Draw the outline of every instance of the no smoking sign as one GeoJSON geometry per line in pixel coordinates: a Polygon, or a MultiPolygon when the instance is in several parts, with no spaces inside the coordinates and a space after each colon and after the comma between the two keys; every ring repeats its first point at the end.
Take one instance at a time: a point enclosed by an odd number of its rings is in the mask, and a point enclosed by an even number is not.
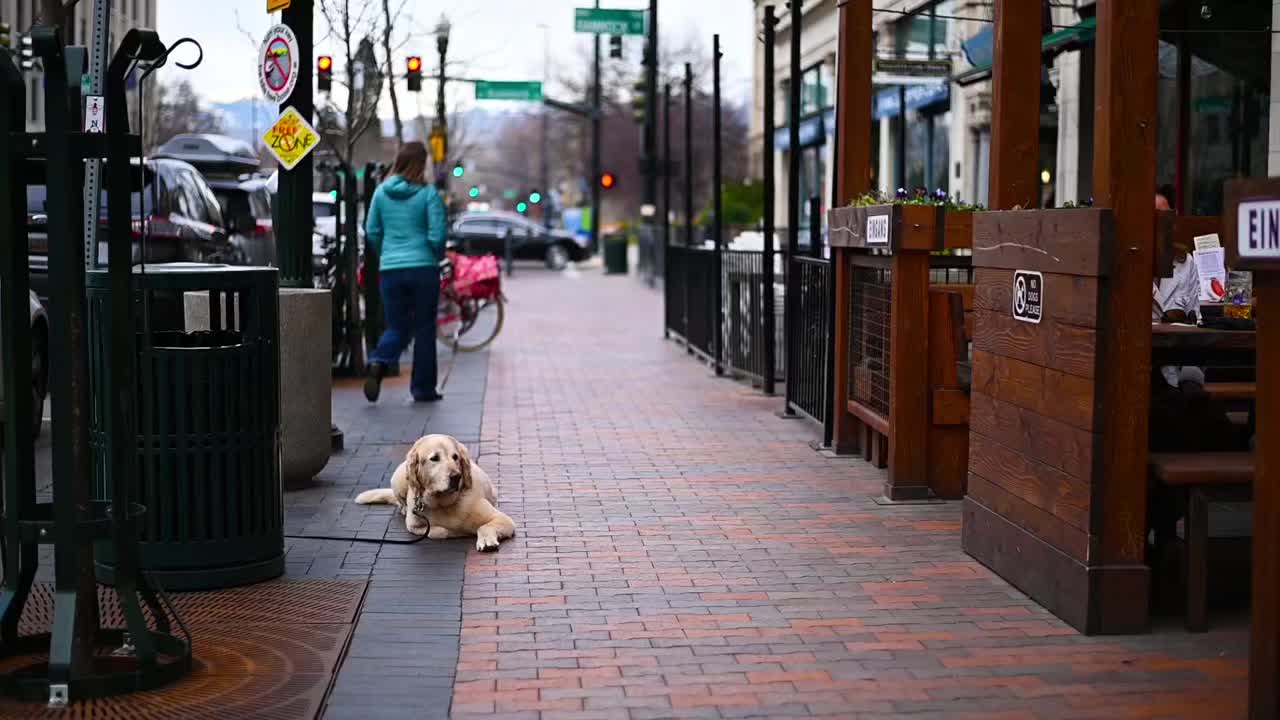
{"type": "Polygon", "coordinates": [[[296,85],[299,69],[299,48],[296,36],[288,26],[280,24],[273,27],[268,31],[259,49],[258,58],[258,76],[260,87],[265,97],[273,103],[282,103],[290,97],[296,85]]]}

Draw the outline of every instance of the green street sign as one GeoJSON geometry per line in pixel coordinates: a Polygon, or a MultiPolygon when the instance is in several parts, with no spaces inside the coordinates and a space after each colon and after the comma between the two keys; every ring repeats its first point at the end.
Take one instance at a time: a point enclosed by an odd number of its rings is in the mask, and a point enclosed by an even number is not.
{"type": "Polygon", "coordinates": [[[542,83],[534,81],[475,81],[475,100],[541,101],[542,97],[542,83]]]}
{"type": "Polygon", "coordinates": [[[575,32],[580,33],[619,35],[644,35],[646,27],[646,10],[636,10],[589,8],[576,8],[575,13],[575,32]]]}

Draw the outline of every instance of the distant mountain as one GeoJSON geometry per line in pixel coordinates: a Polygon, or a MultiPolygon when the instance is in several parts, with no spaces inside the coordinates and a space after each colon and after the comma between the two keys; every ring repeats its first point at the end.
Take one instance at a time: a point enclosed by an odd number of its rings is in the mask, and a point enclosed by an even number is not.
{"type": "MultiPolygon", "coordinates": [[[[215,103],[211,106],[213,111],[219,115],[223,123],[225,134],[255,144],[278,114],[278,107],[262,99],[247,98],[231,102],[215,103]]],[[[463,121],[466,125],[468,134],[472,136],[497,132],[516,113],[506,110],[494,110],[483,108],[473,108],[463,112],[463,121]]],[[[382,136],[387,137],[394,135],[394,121],[388,117],[381,121],[382,136]]],[[[411,139],[418,139],[414,130],[415,123],[406,118],[406,136],[411,139]]],[[[430,118],[425,125],[430,126],[430,118]]]]}

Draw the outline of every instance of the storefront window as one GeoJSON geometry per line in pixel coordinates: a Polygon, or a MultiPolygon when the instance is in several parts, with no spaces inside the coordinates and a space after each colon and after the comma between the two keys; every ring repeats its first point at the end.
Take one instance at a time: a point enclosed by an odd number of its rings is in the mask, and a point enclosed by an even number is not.
{"type": "Polygon", "coordinates": [[[950,20],[946,16],[951,16],[954,9],[954,0],[941,0],[922,7],[914,13],[905,17],[894,24],[894,51],[898,57],[918,59],[947,57],[947,39],[950,20]]]}

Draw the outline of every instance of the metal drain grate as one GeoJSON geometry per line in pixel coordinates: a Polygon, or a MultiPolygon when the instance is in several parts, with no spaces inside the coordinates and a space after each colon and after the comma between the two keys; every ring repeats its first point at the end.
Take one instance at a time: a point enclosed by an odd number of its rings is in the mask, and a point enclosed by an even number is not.
{"type": "MultiPolygon", "coordinates": [[[[367,583],[345,581],[273,582],[229,590],[174,595],[173,599],[192,631],[196,667],[192,674],[172,686],[123,696],[78,702],[61,711],[48,711],[44,706],[0,699],[0,719],[21,718],[136,720],[227,718],[252,717],[267,720],[302,720],[316,717],[353,626],[367,583]]],[[[50,585],[36,585],[22,617],[22,633],[47,632],[54,607],[50,585]]],[[[123,624],[114,590],[99,588],[100,606],[105,624],[119,627],[123,624]]],[[[39,654],[0,661],[0,673],[45,661],[39,654]]]]}
{"type": "MultiPolygon", "coordinates": [[[[304,581],[300,582],[274,582],[217,591],[171,594],[171,600],[189,626],[236,623],[284,623],[292,625],[329,624],[352,624],[364,592],[364,582],[334,581],[304,581]]],[[[52,585],[38,584],[33,587],[19,626],[22,634],[46,633],[51,626],[54,605],[52,585]]],[[[124,622],[114,589],[100,586],[98,590],[100,610],[105,627],[123,628],[124,622]]]]}

